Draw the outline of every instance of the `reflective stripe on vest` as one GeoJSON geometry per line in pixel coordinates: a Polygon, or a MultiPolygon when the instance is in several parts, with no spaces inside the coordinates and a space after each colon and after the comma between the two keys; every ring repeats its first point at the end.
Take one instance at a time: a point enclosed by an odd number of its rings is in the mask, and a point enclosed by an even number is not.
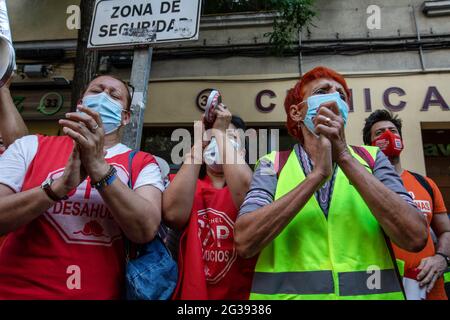
{"type": "MultiPolygon", "coordinates": [[[[255,271],[250,299],[404,299],[396,272],[380,226],[357,191],[351,184],[340,168],[338,167],[328,217],[325,216],[318,203],[315,196],[312,196],[302,209],[273,241],[262,250],[259,256],[255,271]]],[[[295,152],[293,150],[280,174],[274,199],[277,200],[298,186],[306,178],[295,152]]],[[[377,148],[367,147],[367,151],[376,159],[377,148]]],[[[273,162],[277,153],[274,152],[264,157],[273,162]]],[[[351,151],[355,157],[363,166],[366,162],[351,151]]]]}
{"type": "Polygon", "coordinates": [[[310,272],[288,272],[278,273],[256,272],[254,276],[252,292],[260,294],[274,295],[275,294],[296,294],[300,295],[319,294],[327,294],[334,293],[334,288],[333,275],[331,271],[312,271],[310,272]]]}
{"type": "Polygon", "coordinates": [[[339,281],[339,292],[340,296],[350,296],[367,295],[389,293],[401,291],[401,287],[394,269],[390,269],[386,270],[381,270],[377,271],[379,276],[379,282],[377,285],[375,281],[371,281],[372,273],[366,271],[338,273],[339,281]]]}
{"type": "MultiPolygon", "coordinates": [[[[297,272],[269,273],[259,272],[254,274],[254,285],[252,289],[254,293],[267,295],[282,294],[307,295],[320,294],[334,294],[335,291],[332,271],[312,271],[310,272],[297,272]]],[[[393,269],[379,270],[380,281],[379,285],[369,283],[372,275],[370,272],[346,272],[338,273],[340,296],[351,296],[376,294],[396,292],[401,290],[400,286],[397,280],[396,274],[393,269]]]]}

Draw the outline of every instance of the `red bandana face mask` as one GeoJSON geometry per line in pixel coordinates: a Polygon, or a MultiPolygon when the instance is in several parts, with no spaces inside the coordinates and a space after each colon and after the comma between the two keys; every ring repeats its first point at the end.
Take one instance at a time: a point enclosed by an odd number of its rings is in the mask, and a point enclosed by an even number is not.
{"type": "Polygon", "coordinates": [[[403,142],[401,138],[390,131],[386,129],[386,131],[372,142],[372,146],[376,146],[380,148],[387,157],[390,158],[398,157],[401,153],[404,147],[403,142]]]}

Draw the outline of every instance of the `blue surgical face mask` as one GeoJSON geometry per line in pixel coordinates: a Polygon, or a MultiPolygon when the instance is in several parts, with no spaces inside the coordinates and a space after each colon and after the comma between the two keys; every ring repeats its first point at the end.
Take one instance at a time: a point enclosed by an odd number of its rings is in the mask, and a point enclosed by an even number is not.
{"type": "Polygon", "coordinates": [[[86,96],[83,99],[82,104],[87,107],[99,113],[100,114],[105,132],[106,135],[115,131],[120,127],[122,119],[122,113],[124,110],[120,102],[116,101],[112,98],[107,94],[107,93],[103,92],[98,94],[86,96]]]}
{"type": "Polygon", "coordinates": [[[315,127],[313,122],[315,117],[317,116],[318,110],[322,104],[329,102],[336,102],[344,122],[344,126],[345,128],[348,118],[349,109],[347,103],[341,98],[339,93],[336,92],[331,94],[321,94],[312,96],[307,99],[308,110],[303,121],[305,125],[311,133],[315,134],[315,127]]]}

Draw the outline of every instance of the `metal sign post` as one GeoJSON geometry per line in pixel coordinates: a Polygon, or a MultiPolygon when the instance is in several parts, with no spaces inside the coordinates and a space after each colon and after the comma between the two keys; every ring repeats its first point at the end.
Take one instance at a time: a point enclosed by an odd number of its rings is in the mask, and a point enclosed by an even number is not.
{"type": "Polygon", "coordinates": [[[121,142],[134,150],[140,149],[144,120],[144,114],[147,101],[148,85],[150,76],[153,47],[143,49],[137,49],[134,51],[134,55],[130,81],[134,88],[134,91],[132,105],[131,122],[126,128],[121,142]]]}

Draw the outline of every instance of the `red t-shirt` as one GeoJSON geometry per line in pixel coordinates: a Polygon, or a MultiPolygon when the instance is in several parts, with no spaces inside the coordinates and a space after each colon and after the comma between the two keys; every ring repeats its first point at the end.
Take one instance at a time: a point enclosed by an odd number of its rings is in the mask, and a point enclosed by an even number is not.
{"type": "MultiPolygon", "coordinates": [[[[58,202],[37,218],[7,236],[0,250],[0,299],[117,299],[121,297],[123,288],[125,259],[122,232],[97,190],[91,188],[89,178],[69,194],[69,200],[58,202]]],[[[27,171],[21,192],[38,187],[50,176],[56,179],[61,176],[73,148],[73,141],[67,137],[48,137],[38,136],[38,151],[27,171]]],[[[128,159],[129,151],[107,159],[107,161],[117,169],[118,178],[127,183],[129,178],[128,167],[128,159]]],[[[134,157],[132,172],[134,183],[140,171],[148,164],[156,162],[151,155],[141,152],[134,157]]]]}
{"type": "MultiPolygon", "coordinates": [[[[433,200],[427,191],[416,179],[412,174],[405,170],[404,171],[401,176],[406,189],[411,195],[416,205],[427,218],[428,227],[429,227],[433,218],[433,215],[447,213],[441,192],[433,181],[426,177],[427,180],[433,190],[434,196],[433,200]]],[[[404,261],[405,261],[405,270],[417,268],[420,264],[422,259],[435,255],[435,247],[431,235],[429,234],[426,246],[422,251],[416,253],[412,253],[400,248],[393,244],[393,247],[396,257],[404,261]]],[[[443,277],[437,280],[435,285],[431,292],[427,296],[427,300],[446,300],[447,298],[445,291],[443,277]]]]}
{"type": "Polygon", "coordinates": [[[234,204],[228,186],[218,190],[213,186],[210,179],[206,176],[203,180],[198,179],[190,220],[180,240],[179,262],[179,280],[174,295],[174,299],[189,300],[245,300],[249,298],[256,259],[243,259],[238,256],[234,243],[234,226],[238,211],[234,204]]]}

